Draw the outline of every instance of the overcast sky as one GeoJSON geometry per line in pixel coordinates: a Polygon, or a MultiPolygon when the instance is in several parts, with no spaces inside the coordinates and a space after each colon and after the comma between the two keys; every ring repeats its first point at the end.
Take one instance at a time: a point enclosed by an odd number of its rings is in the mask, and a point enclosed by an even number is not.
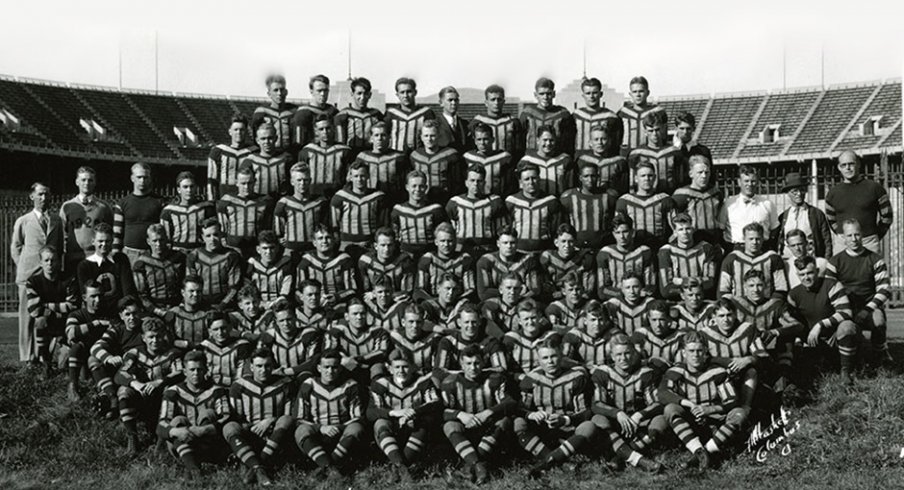
{"type": "Polygon", "coordinates": [[[563,84],[582,76],[582,46],[587,45],[587,73],[624,93],[633,74],[647,75],[654,96],[775,89],[783,87],[783,50],[786,54],[785,75],[787,87],[821,84],[820,52],[824,52],[826,85],[901,76],[904,57],[904,8],[901,1],[801,1],[759,0],[740,2],[709,1],[599,1],[503,2],[488,0],[457,0],[440,7],[427,7],[428,2],[405,0],[371,2],[352,0],[310,2],[268,1],[109,1],[101,0],[4,2],[0,37],[0,74],[111,86],[119,85],[119,51],[122,55],[122,85],[128,88],[154,89],[154,38],[157,31],[159,51],[159,89],[169,91],[260,96],[264,93],[262,78],[270,71],[284,72],[289,81],[290,97],[307,97],[306,78],[321,71],[334,79],[346,78],[350,35],[352,74],[370,78],[377,89],[391,94],[393,81],[402,74],[417,78],[421,95],[436,92],[441,86],[483,87],[496,81],[505,85],[510,95],[530,98],[534,79],[543,74],[563,84]]]}

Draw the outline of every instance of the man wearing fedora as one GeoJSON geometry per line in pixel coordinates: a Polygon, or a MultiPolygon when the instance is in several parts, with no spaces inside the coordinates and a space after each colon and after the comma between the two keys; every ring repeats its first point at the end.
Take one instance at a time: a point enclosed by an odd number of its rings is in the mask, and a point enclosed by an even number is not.
{"type": "Polygon", "coordinates": [[[785,247],[788,233],[792,230],[802,230],[806,236],[808,254],[816,257],[827,258],[833,256],[833,246],[831,229],[825,214],[818,208],[809,204],[806,200],[808,184],[808,179],[797,172],[791,172],[785,175],[782,191],[788,194],[791,205],[778,216],[779,228],[779,235],[777,239],[777,251],[785,258],[793,257],[792,252],[785,247]]]}

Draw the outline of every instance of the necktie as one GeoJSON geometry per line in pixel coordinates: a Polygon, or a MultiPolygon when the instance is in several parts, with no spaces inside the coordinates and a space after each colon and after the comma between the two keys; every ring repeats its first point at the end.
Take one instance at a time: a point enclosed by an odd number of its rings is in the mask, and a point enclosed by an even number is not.
{"type": "Polygon", "coordinates": [[[46,234],[48,230],[48,222],[46,213],[41,215],[40,220],[39,218],[40,225],[44,233],[46,234]]]}

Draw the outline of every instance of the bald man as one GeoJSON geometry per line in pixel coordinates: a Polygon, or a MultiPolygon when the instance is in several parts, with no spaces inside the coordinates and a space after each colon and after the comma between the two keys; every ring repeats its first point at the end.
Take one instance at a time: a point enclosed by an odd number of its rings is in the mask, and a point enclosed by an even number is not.
{"type": "Polygon", "coordinates": [[[844,180],[830,189],[825,200],[825,213],[833,233],[833,250],[844,250],[845,246],[841,225],[845,220],[854,219],[861,224],[863,246],[878,254],[879,243],[889,230],[893,220],[892,210],[886,189],[876,182],[863,176],[861,172],[861,159],[855,152],[848,150],[839,154],[837,166],[844,180]]]}
{"type": "Polygon", "coordinates": [[[164,206],[163,200],[152,191],[152,175],[150,166],[144,163],[135,163],[131,168],[131,181],[133,185],[133,192],[122,199],[114,206],[113,235],[113,245],[114,251],[125,253],[132,264],[142,252],[149,250],[149,246],[147,242],[147,228],[152,224],[160,223],[160,215],[164,206]]]}

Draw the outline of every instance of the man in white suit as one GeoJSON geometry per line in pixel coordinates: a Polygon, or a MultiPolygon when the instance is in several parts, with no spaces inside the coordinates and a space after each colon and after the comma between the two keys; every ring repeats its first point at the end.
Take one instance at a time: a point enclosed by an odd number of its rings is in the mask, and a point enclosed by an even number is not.
{"type": "Polygon", "coordinates": [[[19,357],[22,362],[37,361],[35,341],[32,320],[27,311],[25,284],[28,278],[40,269],[40,250],[46,245],[52,245],[58,250],[62,250],[64,232],[59,214],[48,212],[46,208],[50,200],[50,187],[41,183],[34,183],[31,187],[30,199],[33,203],[33,210],[18,218],[15,223],[10,250],[12,258],[16,266],[16,282],[18,286],[20,302],[19,313],[19,357]]]}

